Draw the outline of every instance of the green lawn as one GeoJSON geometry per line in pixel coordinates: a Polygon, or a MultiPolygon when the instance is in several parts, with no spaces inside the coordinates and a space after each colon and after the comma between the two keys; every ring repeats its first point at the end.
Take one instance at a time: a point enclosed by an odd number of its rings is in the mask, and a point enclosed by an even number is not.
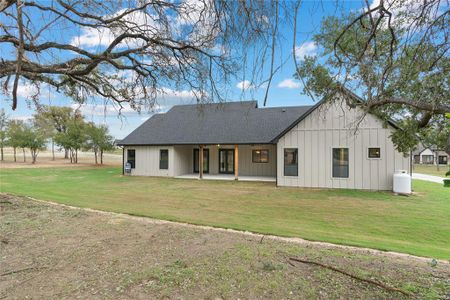
{"type": "Polygon", "coordinates": [[[238,229],[283,236],[294,236],[307,239],[396,251],[431,257],[450,259],[450,190],[439,184],[420,181],[414,181],[414,190],[419,194],[411,197],[395,196],[387,192],[371,192],[348,190],[318,190],[291,188],[276,188],[274,184],[225,181],[204,181],[163,178],[122,177],[118,168],[82,168],[61,169],[43,168],[39,169],[0,169],[0,191],[77,206],[183,222],[238,229]]]}
{"type": "Polygon", "coordinates": [[[415,164],[413,167],[413,172],[443,177],[445,177],[446,172],[450,170],[450,164],[449,166],[441,165],[439,167],[439,171],[436,165],[425,165],[415,164]]]}

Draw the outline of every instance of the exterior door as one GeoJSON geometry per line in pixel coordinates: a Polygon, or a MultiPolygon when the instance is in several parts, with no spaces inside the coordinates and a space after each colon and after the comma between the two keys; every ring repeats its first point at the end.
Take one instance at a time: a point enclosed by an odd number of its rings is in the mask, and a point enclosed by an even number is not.
{"type": "Polygon", "coordinates": [[[234,174],[234,149],[219,149],[219,173],[226,174],[234,174]]]}
{"type": "MultiPolygon", "coordinates": [[[[203,149],[203,173],[209,173],[209,149],[203,149]]],[[[193,156],[193,172],[195,173],[199,173],[199,149],[194,149],[193,156]]]]}

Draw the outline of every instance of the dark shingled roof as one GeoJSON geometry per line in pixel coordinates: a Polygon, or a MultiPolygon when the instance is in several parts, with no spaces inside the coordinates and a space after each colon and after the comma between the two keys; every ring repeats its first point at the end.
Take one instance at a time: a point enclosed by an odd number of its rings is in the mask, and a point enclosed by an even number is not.
{"type": "Polygon", "coordinates": [[[167,113],[154,115],[120,142],[120,145],[164,145],[187,144],[253,144],[274,143],[276,138],[287,128],[310,110],[312,106],[257,108],[257,101],[237,102],[217,103],[198,105],[181,105],[172,107],[167,113]]]}

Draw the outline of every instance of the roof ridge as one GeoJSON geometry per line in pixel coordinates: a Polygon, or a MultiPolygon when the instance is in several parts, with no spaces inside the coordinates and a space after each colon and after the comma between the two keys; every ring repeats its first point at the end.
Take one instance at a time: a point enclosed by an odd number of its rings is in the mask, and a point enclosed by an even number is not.
{"type": "Polygon", "coordinates": [[[211,105],[220,105],[239,104],[245,104],[256,103],[257,105],[257,100],[247,100],[243,101],[232,101],[216,102],[198,103],[185,104],[181,104],[173,105],[172,107],[194,106],[211,105]]]}

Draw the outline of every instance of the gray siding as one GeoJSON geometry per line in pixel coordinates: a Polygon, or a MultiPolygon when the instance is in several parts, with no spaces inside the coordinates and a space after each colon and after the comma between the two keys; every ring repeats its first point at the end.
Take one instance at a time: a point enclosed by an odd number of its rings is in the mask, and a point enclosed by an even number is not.
{"type": "MultiPolygon", "coordinates": [[[[185,146],[129,146],[125,147],[125,164],[127,160],[127,149],[136,149],[136,167],[132,171],[131,175],[148,176],[170,176],[170,177],[193,173],[193,150],[199,146],[185,146]],[[169,149],[169,170],[159,170],[159,149],[169,149]]],[[[276,164],[277,160],[276,145],[239,145],[239,175],[246,176],[276,176],[276,164]],[[252,149],[269,149],[269,163],[252,163],[252,149]]],[[[234,145],[210,145],[203,148],[209,149],[210,161],[209,174],[219,174],[219,162],[218,155],[219,149],[234,149],[234,145]]]]}
{"type": "Polygon", "coordinates": [[[371,115],[364,115],[355,109],[351,109],[341,101],[337,100],[333,103],[323,104],[282,137],[277,144],[278,154],[277,182],[279,186],[292,186],[318,188],[341,188],[379,190],[391,190],[394,170],[409,170],[409,157],[405,157],[395,149],[390,137],[391,128],[383,128],[382,121],[371,115]],[[349,178],[332,178],[332,148],[349,148],[349,178]],[[298,176],[284,176],[284,148],[298,148],[298,176]],[[382,156],[378,159],[368,159],[368,147],[380,147],[382,156]]]}

